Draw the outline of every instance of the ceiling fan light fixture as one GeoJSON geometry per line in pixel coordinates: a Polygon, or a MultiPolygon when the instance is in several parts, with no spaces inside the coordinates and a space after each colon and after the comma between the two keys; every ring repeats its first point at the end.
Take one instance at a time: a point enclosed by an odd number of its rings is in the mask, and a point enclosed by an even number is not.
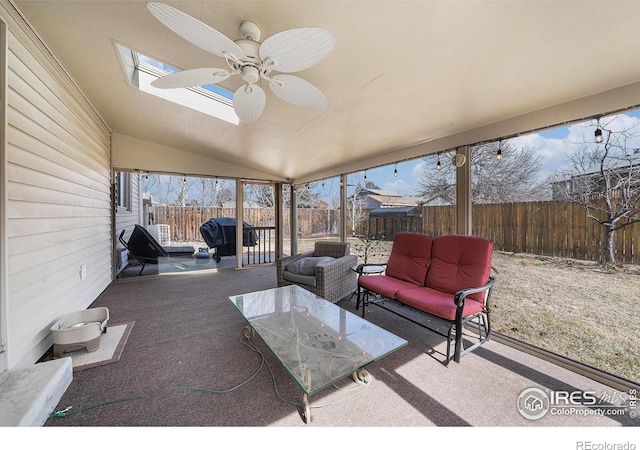
{"type": "Polygon", "coordinates": [[[245,82],[251,84],[257,83],[260,79],[260,73],[259,69],[253,66],[245,65],[247,66],[242,67],[241,72],[242,77],[245,82]]]}

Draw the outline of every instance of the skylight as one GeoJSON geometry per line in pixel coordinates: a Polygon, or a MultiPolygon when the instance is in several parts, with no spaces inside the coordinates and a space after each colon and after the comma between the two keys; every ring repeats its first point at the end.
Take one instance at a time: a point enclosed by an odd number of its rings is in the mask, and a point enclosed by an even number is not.
{"type": "Polygon", "coordinates": [[[215,85],[210,85],[180,89],[158,89],[150,85],[153,81],[165,75],[179,71],[177,68],[170,66],[145,55],[130,49],[120,44],[116,44],[127,79],[132,87],[144,92],[231,123],[238,125],[240,121],[233,109],[233,93],[215,85]]]}

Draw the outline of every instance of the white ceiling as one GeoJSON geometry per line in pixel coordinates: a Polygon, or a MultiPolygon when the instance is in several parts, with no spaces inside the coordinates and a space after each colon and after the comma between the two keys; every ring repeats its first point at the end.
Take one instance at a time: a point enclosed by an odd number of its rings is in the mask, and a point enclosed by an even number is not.
{"type": "MultiPolygon", "coordinates": [[[[236,126],[189,110],[131,88],[126,81],[113,43],[117,42],[179,68],[226,67],[225,61],[192,45],[166,28],[148,12],[145,1],[14,1],[114,132],[270,175],[274,179],[313,180],[444,149],[476,137],[499,138],[501,132],[514,133],[527,124],[556,125],[557,116],[546,113],[570,104],[578,105],[559,117],[570,120],[606,112],[584,98],[604,99],[601,108],[637,106],[640,77],[640,1],[556,1],[552,2],[490,1],[165,1],[235,40],[239,38],[238,25],[245,19],[260,25],[263,39],[281,30],[305,26],[323,26],[334,34],[337,46],[322,62],[298,74],[317,86],[332,100],[329,110],[313,111],[287,104],[267,90],[267,107],[257,123],[236,126]],[[536,118],[515,123],[514,117],[536,118]],[[615,89],[618,95],[601,94],[615,89]]],[[[220,84],[233,91],[239,85],[234,77],[220,84]]]]}

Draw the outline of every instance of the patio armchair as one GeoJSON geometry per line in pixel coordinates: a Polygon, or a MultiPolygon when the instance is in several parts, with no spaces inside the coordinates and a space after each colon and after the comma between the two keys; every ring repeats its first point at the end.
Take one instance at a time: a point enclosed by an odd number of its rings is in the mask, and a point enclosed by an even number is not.
{"type": "Polygon", "coordinates": [[[350,253],[350,243],[320,241],[315,243],[314,250],[278,259],[276,263],[277,275],[277,283],[279,287],[295,284],[329,301],[334,303],[354,293],[357,288],[357,273],[351,269],[357,265],[357,256],[350,253]]]}

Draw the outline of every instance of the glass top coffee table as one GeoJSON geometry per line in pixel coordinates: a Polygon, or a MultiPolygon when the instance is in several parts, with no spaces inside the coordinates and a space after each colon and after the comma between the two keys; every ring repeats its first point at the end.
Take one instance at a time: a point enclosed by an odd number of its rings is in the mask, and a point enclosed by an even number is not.
{"type": "Polygon", "coordinates": [[[352,376],[355,382],[369,382],[369,374],[364,370],[365,366],[406,345],[407,341],[296,285],[288,286],[228,297],[251,326],[245,329],[245,336],[251,338],[255,331],[303,390],[303,417],[306,423],[310,422],[309,396],[348,376],[352,376]]]}

